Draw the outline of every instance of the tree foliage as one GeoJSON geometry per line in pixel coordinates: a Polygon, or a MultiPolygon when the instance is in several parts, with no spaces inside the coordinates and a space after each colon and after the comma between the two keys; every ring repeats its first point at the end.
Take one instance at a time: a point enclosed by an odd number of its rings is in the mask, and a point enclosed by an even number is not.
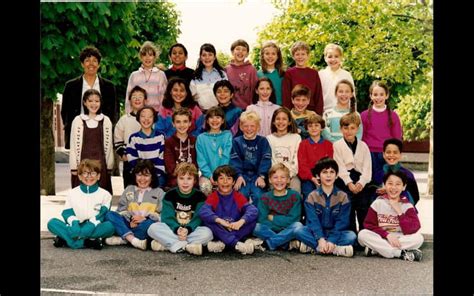
{"type": "MultiPolygon", "coordinates": [[[[138,47],[145,41],[152,41],[161,49],[161,53],[157,61],[169,66],[171,62],[170,63],[168,56],[168,50],[176,41],[181,32],[179,28],[180,24],[179,14],[175,9],[175,4],[170,2],[138,2],[133,21],[136,32],[136,39],[138,42],[138,47]]],[[[140,62],[136,59],[136,67],[138,67],[140,62]]],[[[137,49],[137,57],[138,55],[138,48],[137,49]]]]}
{"type": "MultiPolygon", "coordinates": [[[[180,32],[178,14],[174,9],[175,5],[168,2],[134,2],[130,3],[86,2],[80,3],[76,2],[46,3],[42,2],[40,7],[41,13],[41,84],[42,96],[55,100],[56,94],[62,92],[65,82],[81,74],[82,70],[78,56],[82,48],[88,45],[94,45],[100,50],[102,57],[100,72],[104,77],[113,81],[116,86],[119,99],[123,100],[129,74],[139,67],[138,51],[144,41],[149,40],[166,49],[175,42],[180,32]]],[[[165,51],[160,58],[167,62],[165,51]]]]}
{"type": "MultiPolygon", "coordinates": [[[[323,55],[324,46],[329,43],[338,43],[344,50],[344,68],[351,72],[356,84],[359,111],[366,109],[369,101],[368,88],[372,81],[378,79],[386,81],[391,88],[391,106],[396,107],[401,98],[430,82],[425,76],[433,64],[433,22],[430,5],[423,2],[402,0],[396,1],[370,0],[308,1],[295,0],[290,2],[284,1],[273,1],[282,13],[261,31],[258,39],[260,44],[267,40],[274,40],[280,46],[287,66],[293,63],[289,49],[296,40],[304,41],[311,47],[310,64],[318,70],[326,67],[323,55]]],[[[258,47],[254,52],[254,63],[258,64],[258,47]]]]}

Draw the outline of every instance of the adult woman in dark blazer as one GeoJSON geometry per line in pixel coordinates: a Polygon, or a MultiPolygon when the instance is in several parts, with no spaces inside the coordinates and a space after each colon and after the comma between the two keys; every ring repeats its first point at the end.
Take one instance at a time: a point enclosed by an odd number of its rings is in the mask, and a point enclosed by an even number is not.
{"type": "Polygon", "coordinates": [[[97,73],[100,66],[101,55],[98,49],[92,46],[88,46],[83,49],[80,54],[80,61],[84,71],[82,75],[66,82],[63,93],[61,115],[63,121],[65,134],[65,148],[69,150],[70,142],[70,135],[72,122],[77,115],[84,113],[83,108],[83,102],[82,98],[85,91],[92,88],[97,89],[101,94],[103,102],[102,112],[109,117],[113,125],[117,122],[119,109],[119,104],[117,100],[116,92],[114,84],[110,81],[99,76],[97,73]]]}

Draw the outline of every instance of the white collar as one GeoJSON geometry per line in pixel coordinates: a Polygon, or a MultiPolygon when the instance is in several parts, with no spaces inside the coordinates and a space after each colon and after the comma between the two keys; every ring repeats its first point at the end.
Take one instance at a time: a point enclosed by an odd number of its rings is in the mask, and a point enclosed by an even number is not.
{"type": "Polygon", "coordinates": [[[373,110],[377,112],[384,112],[386,110],[387,106],[385,104],[384,107],[380,108],[376,108],[375,106],[372,106],[373,110]]]}
{"type": "Polygon", "coordinates": [[[96,114],[95,118],[90,118],[89,115],[85,114],[82,114],[80,115],[82,120],[88,121],[90,120],[99,122],[99,121],[103,120],[104,116],[102,113],[97,115],[96,114]]]}

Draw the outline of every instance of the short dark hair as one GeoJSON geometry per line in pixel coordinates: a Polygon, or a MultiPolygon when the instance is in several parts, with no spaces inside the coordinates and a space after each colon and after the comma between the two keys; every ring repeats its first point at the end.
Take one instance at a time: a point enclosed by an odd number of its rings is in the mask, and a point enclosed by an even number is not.
{"type": "Polygon", "coordinates": [[[232,95],[235,91],[234,87],[233,86],[230,82],[229,80],[223,79],[225,80],[220,80],[216,82],[215,83],[213,87],[213,91],[214,95],[216,95],[217,89],[220,87],[227,87],[230,91],[232,95]]]}
{"type": "Polygon", "coordinates": [[[79,56],[81,63],[83,63],[85,59],[91,56],[95,56],[98,61],[100,64],[101,59],[101,54],[99,50],[96,47],[92,46],[87,46],[80,52],[80,56],[79,56]]]}
{"type": "Polygon", "coordinates": [[[392,175],[394,175],[398,177],[402,180],[403,185],[406,185],[407,183],[407,178],[406,174],[401,171],[402,170],[393,171],[390,169],[384,174],[383,179],[383,183],[385,184],[388,178],[392,175]]]}
{"type": "MultiPolygon", "coordinates": [[[[135,175],[139,173],[147,172],[151,174],[151,180],[150,187],[155,188],[158,186],[158,178],[156,173],[156,169],[154,163],[149,159],[138,159],[137,163],[133,169],[132,173],[135,175]]],[[[132,183],[133,185],[137,185],[136,182],[136,178],[137,177],[133,178],[132,183]]]]}
{"type": "Polygon", "coordinates": [[[235,41],[231,44],[231,51],[232,51],[238,46],[242,46],[246,48],[248,52],[250,51],[249,46],[249,45],[246,41],[242,39],[239,39],[235,41]]]}
{"type": "Polygon", "coordinates": [[[295,97],[302,96],[306,97],[310,99],[311,99],[311,91],[306,85],[300,84],[296,84],[298,85],[295,85],[291,92],[291,99],[294,99],[295,97]]]}
{"type": "Polygon", "coordinates": [[[221,165],[215,169],[213,173],[213,177],[214,181],[217,181],[218,177],[222,174],[226,175],[227,176],[232,177],[234,181],[236,181],[237,175],[237,173],[235,169],[229,165],[221,165]]]}
{"type": "Polygon", "coordinates": [[[131,100],[131,97],[134,92],[140,92],[144,94],[144,98],[146,101],[147,97],[147,93],[146,90],[141,87],[138,85],[134,86],[130,91],[129,94],[128,99],[131,100]]]}
{"type": "Polygon", "coordinates": [[[186,48],[183,44],[179,43],[176,43],[172,45],[169,50],[168,55],[169,56],[173,55],[172,54],[172,52],[173,48],[177,47],[181,47],[183,50],[186,57],[188,56],[188,52],[186,48]]]}
{"type": "Polygon", "coordinates": [[[396,145],[399,149],[400,152],[402,152],[403,147],[403,143],[400,139],[396,138],[388,138],[390,139],[386,139],[383,144],[383,151],[385,151],[386,147],[391,144],[396,145]]]}
{"type": "Polygon", "coordinates": [[[311,171],[312,171],[313,176],[319,176],[322,170],[331,168],[335,170],[336,174],[338,174],[338,170],[339,170],[337,162],[333,159],[329,157],[324,157],[319,160],[311,171]]]}
{"type": "Polygon", "coordinates": [[[142,111],[147,109],[152,111],[153,115],[153,122],[156,122],[158,117],[156,110],[151,106],[147,105],[146,105],[139,110],[138,111],[136,115],[136,119],[139,123],[140,121],[140,115],[142,111]]]}

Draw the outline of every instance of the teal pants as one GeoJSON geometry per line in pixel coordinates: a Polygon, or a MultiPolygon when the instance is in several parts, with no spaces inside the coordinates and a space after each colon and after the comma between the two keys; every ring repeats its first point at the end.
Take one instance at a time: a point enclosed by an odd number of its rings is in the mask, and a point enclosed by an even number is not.
{"type": "MultiPolygon", "coordinates": [[[[69,229],[71,227],[64,222],[56,218],[53,218],[48,222],[47,227],[50,232],[56,235],[65,240],[70,248],[75,249],[83,248],[85,239],[105,238],[109,237],[113,235],[115,231],[114,226],[109,221],[103,222],[97,225],[92,232],[84,227],[86,223],[80,223],[81,230],[81,234],[76,238],[72,238],[69,229]],[[86,230],[89,235],[83,235],[86,230]]],[[[87,224],[90,226],[90,223],[87,224]]]]}

